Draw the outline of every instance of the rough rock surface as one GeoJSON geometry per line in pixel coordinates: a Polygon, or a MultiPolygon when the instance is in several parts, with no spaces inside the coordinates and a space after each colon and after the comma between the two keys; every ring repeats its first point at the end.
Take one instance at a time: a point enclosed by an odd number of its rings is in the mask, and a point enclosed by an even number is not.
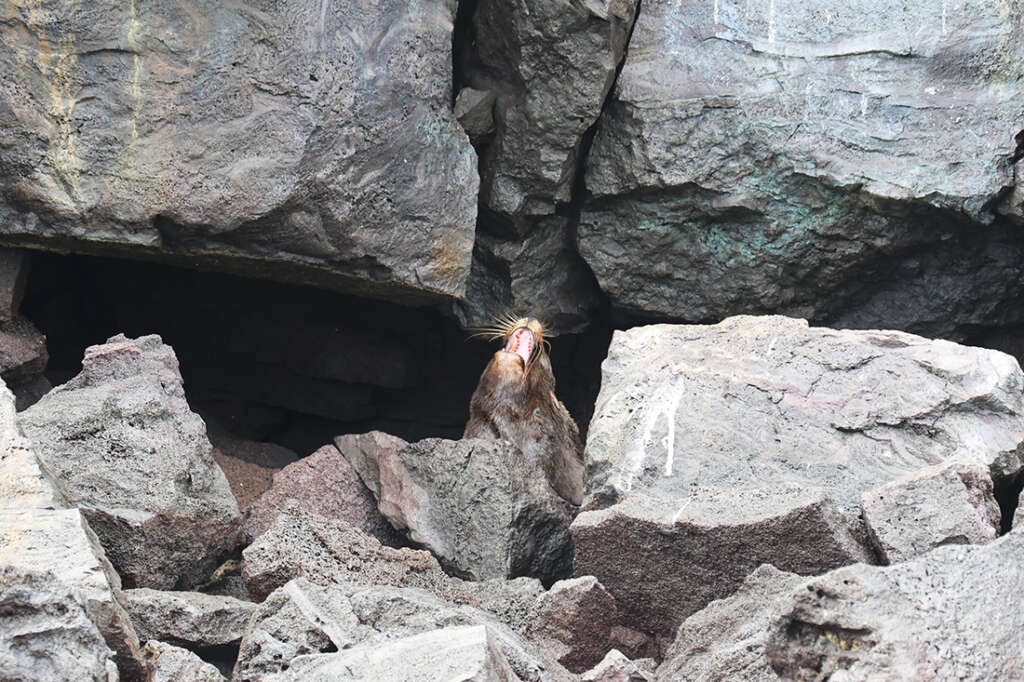
{"type": "Polygon", "coordinates": [[[993,487],[988,468],[978,465],[953,463],[924,468],[864,494],[862,501],[863,517],[873,542],[884,563],[894,563],[912,558],[944,544],[981,544],[995,539],[1000,530],[1000,509],[993,495],[993,487]]]}
{"type": "Polygon", "coordinates": [[[0,324],[8,322],[17,317],[24,291],[24,285],[27,269],[27,259],[25,251],[17,249],[0,248],[0,324]]]}
{"type": "Polygon", "coordinates": [[[481,0],[475,11],[473,43],[480,73],[470,73],[472,84],[497,90],[497,101],[494,109],[497,131],[484,156],[481,190],[483,204],[495,211],[512,216],[554,213],[554,203],[568,203],[578,163],[577,157],[583,134],[597,119],[621,61],[638,2],[634,0],[556,1],[548,0],[481,0]]]}
{"type": "Polygon", "coordinates": [[[525,634],[549,655],[571,671],[577,673],[585,672],[601,662],[609,648],[610,630],[616,622],[617,611],[615,600],[592,575],[557,582],[539,598],[525,629],[525,634]]]}
{"type": "Polygon", "coordinates": [[[13,6],[4,24],[0,64],[9,85],[0,92],[0,147],[5,150],[0,173],[0,222],[5,243],[169,259],[248,274],[359,290],[435,297],[461,295],[470,266],[478,183],[475,152],[451,112],[451,37],[455,0],[316,3],[293,1],[254,7],[205,1],[192,8],[168,1],[144,8],[107,1],[80,4],[59,13],[30,6],[13,6]]]}
{"type": "Polygon", "coordinates": [[[335,446],[342,455],[354,468],[367,488],[377,497],[380,493],[380,472],[378,466],[378,459],[388,459],[403,448],[408,445],[407,441],[387,433],[379,431],[372,431],[361,434],[347,434],[339,436],[334,440],[335,446]]]}
{"type": "Polygon", "coordinates": [[[81,507],[128,587],[185,588],[202,582],[216,566],[219,557],[236,546],[240,520],[237,505],[222,472],[214,462],[202,420],[188,408],[174,352],[155,335],[132,340],[118,335],[102,345],[87,348],[82,372],[19,415],[19,425],[34,444],[41,461],[58,478],[71,503],[81,507]]]}
{"type": "Polygon", "coordinates": [[[15,398],[0,379],[0,509],[17,508],[62,509],[69,505],[51,473],[45,469],[35,454],[32,444],[21,432],[16,423],[15,398]]]}
{"type": "Polygon", "coordinates": [[[739,589],[729,597],[711,602],[703,609],[687,618],[681,625],[654,678],[658,682],[717,682],[723,680],[742,680],[746,682],[773,682],[779,678],[771,669],[765,656],[767,632],[777,610],[795,588],[807,580],[799,575],[778,570],[766,563],[750,574],[739,589]]]}
{"type": "Polygon", "coordinates": [[[240,509],[246,510],[252,502],[270,487],[275,472],[300,458],[295,452],[277,444],[254,441],[234,436],[206,420],[209,439],[214,448],[214,458],[226,477],[240,509]]]}
{"type": "Polygon", "coordinates": [[[119,677],[113,655],[90,616],[81,594],[72,586],[62,583],[46,572],[25,573],[0,563],[0,612],[2,619],[0,630],[0,682],[46,681],[51,682],[118,682],[119,677]]]}
{"type": "Polygon", "coordinates": [[[581,675],[580,682],[651,682],[653,675],[654,663],[652,659],[642,659],[638,661],[632,661],[616,649],[612,649],[597,666],[581,675]]]}
{"type": "Polygon", "coordinates": [[[147,682],[225,682],[225,679],[213,665],[205,662],[193,652],[160,641],[147,641],[143,650],[146,666],[147,682]]]}
{"type": "Polygon", "coordinates": [[[425,589],[453,603],[472,605],[493,614],[500,620],[518,631],[522,631],[543,589],[537,580],[525,577],[510,581],[496,579],[482,582],[468,582],[447,576],[430,552],[406,548],[398,549],[382,546],[378,541],[346,523],[312,516],[293,506],[279,516],[272,526],[243,551],[242,576],[250,593],[259,600],[296,577],[323,585],[343,583],[357,585],[383,585],[425,589]]]}
{"type": "Polygon", "coordinates": [[[257,604],[229,597],[184,591],[160,591],[147,588],[138,588],[122,591],[122,600],[141,641],[154,640],[189,648],[218,646],[238,643],[257,604]]]}
{"type": "Polygon", "coordinates": [[[568,529],[574,509],[551,489],[539,464],[527,462],[510,443],[477,439],[425,439],[398,450],[386,449],[371,451],[378,455],[375,464],[351,462],[372,491],[379,479],[378,508],[396,529],[406,529],[410,539],[429,549],[451,573],[473,580],[531,575],[550,582],[569,575],[572,549],[568,529]]]}
{"type": "Polygon", "coordinates": [[[356,647],[338,653],[304,656],[293,659],[287,671],[279,676],[269,676],[263,679],[290,680],[294,682],[362,682],[368,680],[401,680],[405,682],[434,682],[438,680],[456,680],[468,682],[519,682],[520,678],[512,671],[507,660],[497,645],[491,632],[484,626],[452,626],[405,637],[386,642],[356,647]]]}
{"type": "Polygon", "coordinates": [[[361,645],[380,645],[387,641],[451,626],[485,626],[490,630],[515,674],[522,680],[559,682],[571,679],[571,675],[556,663],[533,651],[520,636],[479,609],[469,606],[455,606],[424,590],[378,586],[357,586],[347,583],[322,587],[300,578],[286,584],[274,592],[260,605],[243,640],[233,678],[237,682],[257,682],[274,679],[298,656],[343,651],[361,645]]]}
{"type": "Polygon", "coordinates": [[[769,631],[766,653],[773,670],[786,680],[850,679],[956,680],[975,681],[1020,679],[1024,672],[1024,613],[1015,606],[1024,587],[1024,534],[1015,531],[988,545],[939,547],[922,557],[889,567],[850,566],[810,580],[793,591],[769,631]]]}
{"type": "MultiPolygon", "coordinates": [[[[0,509],[0,567],[3,573],[2,587],[13,617],[26,619],[17,626],[25,628],[22,635],[5,645],[15,650],[21,647],[58,656],[58,651],[49,647],[59,643],[49,637],[55,637],[79,652],[87,658],[106,658],[106,651],[92,642],[92,631],[76,614],[80,604],[109,647],[114,650],[117,665],[126,681],[136,679],[141,672],[140,642],[129,618],[119,601],[120,581],[79,509],[27,509],[0,509]],[[71,628],[60,635],[64,627],[71,628]]],[[[62,669],[66,662],[52,658],[49,664],[62,669]]],[[[0,626],[0,638],[6,628],[0,626]]],[[[45,675],[34,679],[48,679],[45,675]]]]}
{"type": "Polygon", "coordinates": [[[850,326],[910,329],[931,335],[948,335],[964,324],[993,324],[1021,314],[999,308],[998,302],[1020,277],[1021,240],[1009,224],[983,228],[995,218],[992,208],[1015,183],[1013,161],[1024,112],[1024,32],[1020,5],[970,0],[954,6],[919,3],[895,5],[879,0],[852,5],[722,0],[712,7],[696,0],[645,0],[633,31],[627,56],[589,155],[585,185],[595,198],[584,207],[579,229],[580,250],[616,306],[696,322],[744,312],[781,312],[850,326]]]}
{"type": "Polygon", "coordinates": [[[586,446],[588,497],[584,506],[607,505],[632,491],[685,500],[691,485],[744,489],[793,483],[824,490],[846,511],[857,515],[862,493],[903,475],[951,458],[988,467],[998,483],[1022,468],[1016,449],[1024,439],[1024,375],[1014,358],[1002,353],[888,331],[838,331],[809,327],[805,321],[786,318],[737,316],[716,325],[655,325],[616,332],[602,369],[602,383],[586,446]]]}
{"type": "Polygon", "coordinates": [[[602,297],[593,275],[576,250],[574,235],[565,216],[553,216],[534,219],[532,231],[522,239],[506,236],[496,236],[486,232],[487,222],[482,220],[474,248],[473,262],[465,299],[453,303],[453,312],[465,327],[480,327],[492,323],[495,316],[505,312],[538,318],[544,322],[546,335],[553,336],[582,331],[590,322],[602,303],[602,297]]]}
{"type": "Polygon", "coordinates": [[[313,515],[347,522],[388,545],[395,546],[402,538],[378,512],[376,501],[350,463],[345,459],[334,445],[326,445],[307,457],[288,465],[274,475],[271,487],[252,504],[243,527],[243,533],[250,541],[265,531],[282,511],[287,500],[294,500],[300,509],[313,515]]]}
{"type": "Polygon", "coordinates": [[[571,526],[576,549],[574,568],[577,575],[594,575],[615,599],[622,624],[670,641],[681,621],[713,600],[731,595],[761,563],[770,563],[782,569],[809,576],[858,561],[871,562],[873,558],[864,541],[851,528],[851,522],[822,491],[792,486],[757,490],[734,490],[694,487],[687,499],[660,499],[644,495],[635,495],[605,510],[582,512],[571,526]]]}

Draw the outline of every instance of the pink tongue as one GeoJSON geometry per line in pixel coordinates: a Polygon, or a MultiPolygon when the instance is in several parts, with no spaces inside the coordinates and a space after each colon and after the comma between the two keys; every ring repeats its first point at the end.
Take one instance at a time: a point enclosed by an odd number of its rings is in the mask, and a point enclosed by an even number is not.
{"type": "Polygon", "coordinates": [[[524,359],[524,363],[528,363],[533,350],[534,342],[533,336],[531,332],[525,328],[521,328],[516,330],[511,334],[505,347],[505,351],[515,353],[524,359]]]}

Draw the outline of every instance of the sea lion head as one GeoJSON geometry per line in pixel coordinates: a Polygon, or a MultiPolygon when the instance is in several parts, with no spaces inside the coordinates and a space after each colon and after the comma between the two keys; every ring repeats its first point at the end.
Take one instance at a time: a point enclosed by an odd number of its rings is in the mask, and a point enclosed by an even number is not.
{"type": "Polygon", "coordinates": [[[503,346],[493,357],[491,370],[501,379],[507,381],[525,380],[537,366],[545,366],[546,354],[543,325],[535,318],[518,318],[509,321],[503,334],[503,346]]]}

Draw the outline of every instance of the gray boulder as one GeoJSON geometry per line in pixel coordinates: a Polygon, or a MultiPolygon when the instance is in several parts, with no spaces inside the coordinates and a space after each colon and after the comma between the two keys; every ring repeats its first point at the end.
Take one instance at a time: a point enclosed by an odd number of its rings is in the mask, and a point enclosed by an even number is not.
{"type": "Polygon", "coordinates": [[[568,528],[575,509],[552,490],[539,464],[527,461],[515,447],[505,441],[425,439],[400,449],[376,449],[376,462],[351,462],[372,491],[379,480],[378,509],[394,528],[406,531],[410,539],[431,551],[449,572],[469,580],[530,576],[551,582],[569,574],[572,550],[568,528]]]}
{"type": "MultiPolygon", "coordinates": [[[[0,657],[12,656],[12,667],[0,666],[0,670],[33,670],[32,658],[38,654],[39,675],[15,676],[7,679],[51,679],[44,674],[50,665],[53,675],[70,675],[65,652],[83,655],[83,671],[92,671],[93,679],[106,679],[107,646],[114,651],[114,658],[123,678],[130,681],[140,679],[142,670],[139,639],[120,601],[120,581],[79,509],[26,509],[0,509],[0,593],[0,602],[7,602],[0,612],[12,616],[11,627],[0,627],[0,657]],[[101,634],[106,647],[95,641],[94,632],[101,634]],[[89,627],[82,618],[81,609],[95,627],[89,627]]],[[[54,679],[81,679],[72,677],[54,679]]]]}
{"type": "Polygon", "coordinates": [[[253,618],[243,640],[233,678],[237,682],[257,682],[290,678],[281,676],[300,657],[350,650],[356,647],[380,647],[395,639],[453,626],[484,626],[489,630],[514,673],[522,680],[568,681],[572,677],[559,665],[534,652],[520,636],[482,611],[471,606],[457,606],[420,589],[373,586],[357,586],[346,583],[329,586],[319,586],[300,578],[288,583],[271,594],[260,606],[253,618]]]}
{"type": "Polygon", "coordinates": [[[44,571],[27,573],[0,563],[0,613],[3,619],[0,629],[0,681],[5,682],[118,682],[119,677],[113,654],[91,618],[83,597],[75,587],[65,584],[44,571]]]}
{"type": "Polygon", "coordinates": [[[755,490],[734,490],[694,487],[686,499],[660,499],[646,495],[635,495],[607,509],[580,513],[571,527],[576,550],[574,568],[577,575],[594,575],[616,600],[621,624],[656,636],[667,645],[681,621],[716,599],[727,597],[738,589],[748,575],[764,562],[801,575],[812,575],[855,562],[874,561],[865,539],[831,500],[819,490],[792,486],[755,490]]]}
{"type": "Polygon", "coordinates": [[[863,517],[872,540],[884,563],[894,563],[912,558],[944,544],[981,544],[995,539],[1000,530],[1000,509],[993,495],[992,482],[987,468],[977,464],[952,463],[925,468],[865,493],[862,499],[863,517]]]}
{"type": "Polygon", "coordinates": [[[1024,673],[1024,614],[1016,605],[1024,585],[1024,534],[1015,531],[986,546],[942,546],[921,557],[885,568],[860,565],[844,568],[810,580],[793,590],[769,629],[766,654],[774,672],[786,680],[949,680],[982,681],[1020,679],[1024,673]]]}
{"type": "Polygon", "coordinates": [[[225,682],[225,679],[213,665],[205,662],[191,651],[158,641],[147,641],[143,650],[146,664],[147,682],[225,682]]]}
{"type": "Polygon", "coordinates": [[[730,680],[749,682],[773,682],[779,679],[769,666],[765,651],[768,629],[777,611],[795,588],[807,580],[798,575],[777,570],[766,563],[751,573],[735,593],[724,599],[713,601],[700,611],[688,617],[681,625],[653,679],[657,682],[716,682],[730,680]]]}
{"type": "Polygon", "coordinates": [[[995,220],[993,208],[1015,184],[1013,160],[1024,113],[1024,33],[1020,6],[1002,7],[975,0],[945,12],[924,3],[894,4],[879,0],[857,4],[748,3],[723,0],[712,7],[696,0],[653,0],[643,4],[612,99],[602,115],[587,164],[586,185],[594,198],[584,206],[579,229],[580,250],[616,307],[689,321],[719,319],[730,314],[774,312],[818,319],[844,326],[899,328],[946,337],[968,324],[1020,323],[1020,313],[1003,309],[997,303],[1021,276],[1021,242],[1012,225],[995,220]]]}
{"type": "Polygon", "coordinates": [[[13,388],[17,389],[40,378],[49,359],[44,335],[28,320],[21,318],[0,324],[0,379],[13,388]]]}
{"type": "Polygon", "coordinates": [[[163,588],[186,587],[198,584],[210,575],[220,556],[236,547],[240,520],[237,504],[220,469],[216,466],[202,420],[188,408],[174,351],[154,335],[130,340],[121,335],[86,350],[82,372],[19,415],[19,425],[34,444],[41,461],[59,480],[70,501],[82,509],[127,586],[163,588]]]}
{"type": "Polygon", "coordinates": [[[845,512],[857,515],[863,493],[921,468],[954,459],[987,467],[998,485],[1016,474],[1022,466],[1017,447],[1024,439],[1024,377],[1015,359],[1002,353],[888,331],[839,331],[809,327],[805,321],[781,317],[737,316],[716,325],[657,325],[616,332],[602,369],[602,384],[586,445],[588,507],[604,506],[639,490],[682,502],[693,485],[748,489],[794,484],[825,490],[845,512]]]}
{"type": "Polygon", "coordinates": [[[123,590],[122,600],[141,641],[154,640],[189,648],[201,648],[237,644],[241,639],[257,604],[230,597],[184,591],[160,591],[147,588],[123,590]]]}
{"type": "Polygon", "coordinates": [[[287,501],[294,501],[298,508],[313,515],[347,522],[388,545],[397,545],[402,538],[378,512],[376,501],[351,464],[345,459],[334,445],[326,445],[310,455],[288,465],[273,475],[272,485],[250,506],[242,531],[250,541],[265,531],[282,511],[287,501]]]}
{"type": "Polygon", "coordinates": [[[292,660],[288,670],[283,675],[264,678],[305,682],[363,682],[369,680],[401,680],[405,682],[434,682],[438,680],[456,680],[467,682],[520,682],[486,626],[452,626],[370,645],[358,646],[340,653],[302,656],[292,660]]]}
{"type": "Polygon", "coordinates": [[[521,0],[511,3],[500,0],[483,0],[475,7],[473,40],[480,73],[471,73],[469,77],[498,91],[494,110],[497,130],[484,158],[480,198],[489,209],[511,216],[554,213],[554,204],[569,202],[582,137],[598,117],[623,55],[637,5],[636,0],[595,0],[586,2],[557,0],[521,0]]]}
{"type": "Polygon", "coordinates": [[[6,150],[0,176],[0,241],[10,244],[107,254],[111,252],[380,295],[424,299],[461,296],[469,270],[477,201],[476,155],[451,112],[451,48],[455,0],[367,3],[348,0],[331,6],[294,0],[255,8],[206,0],[188,7],[162,0],[144,12],[119,2],[107,0],[82,5],[44,22],[28,7],[12,8],[10,21],[33,28],[30,42],[7,42],[0,52],[0,67],[13,84],[0,95],[0,147],[6,150]]]}

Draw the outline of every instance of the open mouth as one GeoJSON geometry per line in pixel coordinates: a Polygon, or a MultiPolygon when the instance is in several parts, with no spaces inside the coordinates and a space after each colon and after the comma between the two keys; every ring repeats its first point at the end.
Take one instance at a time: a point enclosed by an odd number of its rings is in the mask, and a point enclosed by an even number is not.
{"type": "Polygon", "coordinates": [[[518,327],[511,332],[508,337],[504,349],[505,351],[519,355],[523,360],[524,366],[528,366],[536,350],[537,346],[536,339],[533,332],[525,327],[518,327]]]}

